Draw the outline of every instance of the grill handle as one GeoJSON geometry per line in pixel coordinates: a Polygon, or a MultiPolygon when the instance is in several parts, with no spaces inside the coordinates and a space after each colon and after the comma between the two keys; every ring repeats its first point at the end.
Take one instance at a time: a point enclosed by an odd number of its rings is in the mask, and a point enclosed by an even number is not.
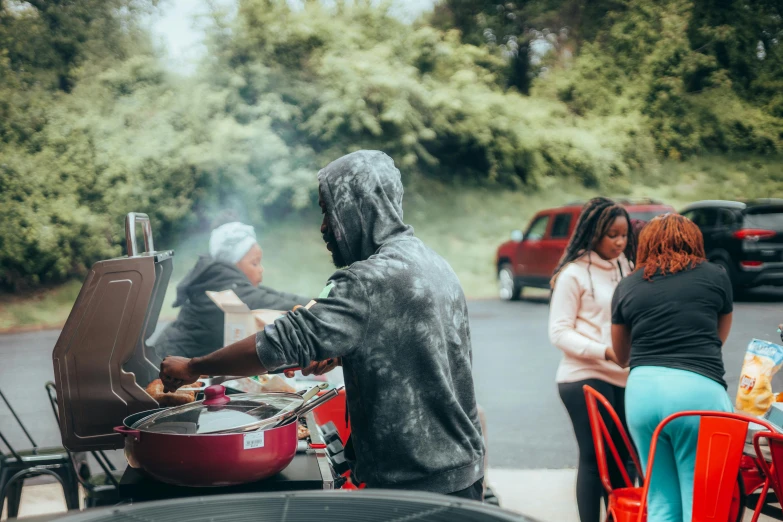
{"type": "Polygon", "coordinates": [[[125,222],[126,240],[127,253],[128,257],[135,257],[139,255],[136,243],[136,224],[140,223],[142,227],[145,248],[145,252],[150,253],[155,253],[150,220],[147,214],[134,212],[127,213],[125,222]]]}

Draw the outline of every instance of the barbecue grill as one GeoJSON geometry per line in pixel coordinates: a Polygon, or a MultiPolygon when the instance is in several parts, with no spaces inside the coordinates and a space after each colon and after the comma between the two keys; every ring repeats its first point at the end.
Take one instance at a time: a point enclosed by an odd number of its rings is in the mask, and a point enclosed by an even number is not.
{"type": "MultiPolygon", "coordinates": [[[[156,251],[148,215],[130,212],[125,221],[127,256],[96,262],[87,276],[53,351],[53,361],[59,413],[59,425],[64,446],[73,452],[122,449],[126,440],[112,428],[122,425],[125,418],[139,412],[157,409],[160,405],[144,390],[158,375],[161,361],[148,341],[155,330],[173,268],[173,251],[156,251]],[[143,235],[144,251],[139,253],[136,243],[136,229],[139,224],[143,235]]],[[[336,478],[323,444],[317,448],[300,448],[289,469],[273,478],[237,488],[176,488],[160,483],[134,468],[127,467],[120,483],[119,494],[125,500],[145,500],[182,497],[197,494],[207,495],[241,491],[275,491],[297,489],[332,489],[336,478]]],[[[318,438],[318,429],[311,415],[306,419],[311,432],[318,438]]]]}

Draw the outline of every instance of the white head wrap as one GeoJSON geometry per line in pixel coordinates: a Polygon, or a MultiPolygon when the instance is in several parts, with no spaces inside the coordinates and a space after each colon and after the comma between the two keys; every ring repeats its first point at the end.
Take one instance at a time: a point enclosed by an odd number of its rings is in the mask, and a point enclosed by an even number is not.
{"type": "Polygon", "coordinates": [[[210,254],[214,260],[234,264],[240,261],[257,241],[255,231],[252,226],[243,224],[239,222],[232,222],[223,225],[213,230],[210,237],[209,246],[210,254]]]}

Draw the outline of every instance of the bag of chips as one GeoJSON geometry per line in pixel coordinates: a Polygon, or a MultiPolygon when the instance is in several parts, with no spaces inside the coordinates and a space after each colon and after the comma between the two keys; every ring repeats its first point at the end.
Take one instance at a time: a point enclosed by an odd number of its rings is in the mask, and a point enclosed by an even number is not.
{"type": "Polygon", "coordinates": [[[783,346],[766,341],[753,339],[749,344],[745,355],[736,398],[736,410],[753,415],[760,416],[764,414],[775,400],[775,396],[772,392],[772,377],[780,368],[783,363],[783,346]]]}

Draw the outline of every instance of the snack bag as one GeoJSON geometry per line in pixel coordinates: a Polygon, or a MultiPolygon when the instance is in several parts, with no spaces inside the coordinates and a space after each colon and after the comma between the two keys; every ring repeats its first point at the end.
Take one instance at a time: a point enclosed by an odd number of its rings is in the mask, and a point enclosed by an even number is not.
{"type": "Polygon", "coordinates": [[[783,363],[783,346],[757,339],[753,339],[748,346],[744,360],[736,398],[736,410],[758,416],[764,415],[776,398],[772,391],[772,377],[780,368],[783,363]]]}

